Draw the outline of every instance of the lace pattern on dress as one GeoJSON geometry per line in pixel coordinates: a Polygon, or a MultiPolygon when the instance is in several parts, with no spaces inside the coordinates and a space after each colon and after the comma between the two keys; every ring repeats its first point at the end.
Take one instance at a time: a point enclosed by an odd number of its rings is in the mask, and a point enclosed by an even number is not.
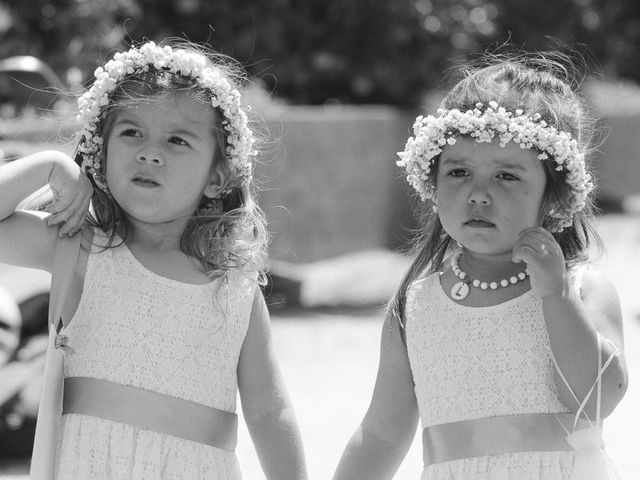
{"type": "Polygon", "coordinates": [[[553,376],[553,366],[549,350],[549,341],[541,310],[541,300],[530,291],[515,299],[489,307],[468,307],[455,303],[447,297],[439,283],[439,274],[433,274],[412,284],[407,293],[407,345],[423,428],[432,425],[477,418],[524,413],[556,413],[569,411],[559,399],[553,376]]]}
{"type": "Polygon", "coordinates": [[[235,411],[237,388],[236,368],[247,325],[256,283],[233,271],[225,277],[203,285],[187,284],[156,275],[145,268],[124,245],[103,251],[99,243],[89,257],[84,290],[76,314],[64,332],[76,354],[66,358],[65,376],[89,376],[163,393],[229,411],[235,411]]]}
{"type": "MultiPolygon", "coordinates": [[[[487,307],[469,307],[458,304],[447,297],[440,284],[440,275],[436,273],[414,282],[407,291],[406,326],[407,350],[415,384],[415,389],[422,427],[464,420],[504,415],[532,413],[565,413],[569,411],[560,400],[555,383],[548,336],[541,309],[541,300],[531,291],[501,304],[487,307]]],[[[569,480],[574,460],[574,452],[528,452],[483,456],[433,464],[423,470],[422,480],[569,480]]]]}
{"type": "MultiPolygon", "coordinates": [[[[237,366],[242,345],[247,331],[257,282],[241,273],[231,271],[224,277],[204,285],[186,284],[157,275],[145,268],[124,245],[104,250],[100,232],[96,232],[96,242],[89,257],[82,296],[76,314],[64,332],[76,353],[65,357],[65,375],[93,377],[158,392],[232,412],[236,409],[237,385],[237,366]]],[[[141,480],[150,478],[170,480],[241,480],[241,474],[235,453],[144,429],[89,416],[72,414],[63,416],[62,435],[58,445],[58,459],[55,477],[60,480],[123,478],[141,480]]]]}

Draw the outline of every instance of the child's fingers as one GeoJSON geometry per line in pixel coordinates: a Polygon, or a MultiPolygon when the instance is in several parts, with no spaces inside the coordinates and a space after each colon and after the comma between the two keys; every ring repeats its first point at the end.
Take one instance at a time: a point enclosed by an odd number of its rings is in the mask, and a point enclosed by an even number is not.
{"type": "Polygon", "coordinates": [[[79,184],[75,186],[61,189],[51,188],[54,198],[53,202],[48,206],[47,211],[54,215],[63,212],[68,209],[73,208],[75,203],[76,208],[86,200],[90,200],[93,193],[93,188],[90,182],[84,177],[82,177],[79,184]]]}
{"type": "Polygon", "coordinates": [[[70,213],[65,210],[64,210],[57,213],[51,215],[47,220],[47,226],[52,227],[65,222],[71,215],[70,213]]]}
{"type": "Polygon", "coordinates": [[[74,217],[70,223],[71,227],[68,233],[72,236],[84,227],[86,219],[87,214],[89,210],[90,204],[90,198],[87,198],[83,203],[80,209],[75,213],[74,217]]]}
{"type": "Polygon", "coordinates": [[[541,228],[537,228],[535,229],[529,229],[522,232],[516,245],[523,244],[527,244],[537,252],[541,258],[549,256],[554,257],[563,257],[562,249],[551,233],[541,228]]]}
{"type": "MultiPolygon", "coordinates": [[[[83,205],[85,200],[81,197],[76,197],[64,208],[60,208],[60,205],[56,205],[51,209],[54,213],[49,218],[47,222],[49,226],[53,226],[67,222],[74,217],[78,211],[84,211],[83,205]]],[[[66,200],[63,204],[69,203],[66,200]]]]}
{"type": "Polygon", "coordinates": [[[521,231],[518,236],[518,240],[522,240],[526,238],[531,237],[535,238],[542,242],[554,242],[556,241],[552,234],[546,230],[541,227],[530,227],[521,231]]]}
{"type": "Polygon", "coordinates": [[[531,230],[521,235],[512,251],[513,252],[512,257],[514,262],[524,261],[528,264],[552,253],[555,247],[555,240],[552,239],[553,243],[541,232],[531,230]]]}
{"type": "Polygon", "coordinates": [[[512,252],[512,259],[514,263],[518,263],[522,261],[528,264],[532,263],[537,258],[538,252],[532,246],[525,244],[520,244],[515,246],[512,252]]]}
{"type": "Polygon", "coordinates": [[[75,211],[79,206],[81,198],[76,195],[72,196],[66,195],[54,194],[54,201],[47,207],[47,211],[52,214],[50,218],[51,221],[56,221],[61,216],[70,217],[69,210],[75,211]]]}
{"type": "Polygon", "coordinates": [[[89,206],[89,199],[84,199],[86,200],[81,201],[78,208],[72,207],[76,210],[69,209],[69,213],[70,215],[64,223],[59,233],[62,235],[66,234],[70,234],[76,231],[83,226],[84,222],[89,206]]]}
{"type": "Polygon", "coordinates": [[[526,241],[527,240],[531,241],[535,241],[539,243],[544,243],[549,241],[549,238],[545,236],[542,232],[536,231],[529,231],[519,239],[522,241],[526,241]]]}
{"type": "Polygon", "coordinates": [[[71,207],[66,208],[58,211],[50,216],[47,221],[48,226],[52,227],[53,226],[65,223],[76,213],[78,209],[71,207]]]}
{"type": "Polygon", "coordinates": [[[68,235],[66,234],[72,235],[76,232],[83,226],[86,214],[86,209],[79,209],[59,228],[59,235],[61,236],[68,235]]]}

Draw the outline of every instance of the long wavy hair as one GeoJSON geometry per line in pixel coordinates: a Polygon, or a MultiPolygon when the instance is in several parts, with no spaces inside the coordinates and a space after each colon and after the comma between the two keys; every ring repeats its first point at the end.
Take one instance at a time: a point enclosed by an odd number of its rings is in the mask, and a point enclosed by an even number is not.
{"type": "MultiPolygon", "coordinates": [[[[577,140],[580,152],[589,160],[593,142],[595,121],[585,102],[577,92],[576,72],[572,68],[567,56],[559,53],[542,53],[538,54],[520,54],[508,57],[487,54],[477,65],[464,66],[458,70],[462,78],[454,85],[441,102],[441,108],[465,111],[474,108],[477,103],[494,101],[508,110],[522,109],[528,116],[537,113],[550,125],[569,133],[577,140]]],[[[389,306],[391,320],[397,320],[403,329],[407,290],[413,281],[424,275],[439,271],[445,259],[456,247],[455,242],[444,229],[432,203],[419,202],[416,211],[419,226],[414,233],[411,253],[414,259],[389,306]]],[[[563,250],[567,269],[588,261],[593,246],[600,254],[603,248],[601,239],[594,227],[594,197],[590,193],[583,210],[573,216],[573,224],[562,231],[552,234],[563,250]]],[[[570,201],[570,186],[565,182],[566,170],[556,171],[552,162],[544,160],[543,166],[547,180],[540,212],[539,222],[544,228],[546,215],[553,206],[570,201]]],[[[429,175],[432,182],[436,185],[439,157],[436,157],[429,175]]]]}
{"type": "MultiPolygon", "coordinates": [[[[211,279],[223,276],[230,270],[238,269],[251,273],[258,273],[259,282],[265,283],[268,237],[264,213],[256,202],[256,186],[252,184],[236,187],[219,198],[210,199],[203,195],[196,210],[189,219],[180,239],[180,248],[184,253],[197,259],[211,279]]],[[[97,133],[103,140],[101,161],[106,171],[108,167],[107,145],[117,112],[143,102],[163,101],[166,96],[180,92],[186,93],[194,100],[212,108],[215,113],[215,123],[212,127],[216,137],[216,148],[212,153],[214,167],[223,169],[228,179],[231,173],[225,151],[228,144],[223,122],[227,122],[221,110],[211,105],[211,93],[197,84],[194,80],[150,65],[149,71],[127,75],[118,83],[100,112],[97,133]]],[[[126,241],[128,234],[128,225],[125,213],[113,197],[99,188],[92,176],[87,175],[94,187],[91,210],[87,219],[87,225],[101,229],[107,234],[106,248],[117,247],[116,236],[126,241]]],[[[179,48],[200,53],[225,74],[231,85],[237,88],[245,79],[242,71],[232,59],[209,51],[197,45],[181,42],[179,48]]],[[[80,166],[83,157],[76,150],[75,160],[80,166]]]]}

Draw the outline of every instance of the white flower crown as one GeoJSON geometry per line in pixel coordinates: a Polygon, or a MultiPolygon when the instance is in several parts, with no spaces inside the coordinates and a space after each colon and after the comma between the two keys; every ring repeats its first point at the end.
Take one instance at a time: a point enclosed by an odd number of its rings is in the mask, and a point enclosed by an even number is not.
{"type": "Polygon", "coordinates": [[[91,88],[78,99],[79,110],[78,119],[83,125],[80,135],[82,139],[77,149],[82,158],[81,168],[92,176],[96,184],[105,192],[109,192],[104,175],[101,154],[103,139],[97,132],[100,116],[109,102],[109,96],[115,89],[120,81],[128,76],[146,72],[152,67],[158,70],[167,70],[172,73],[192,79],[200,86],[211,92],[211,105],[221,111],[223,116],[222,123],[227,135],[227,144],[225,150],[231,172],[231,179],[227,189],[221,195],[229,192],[234,187],[242,186],[251,182],[253,166],[252,159],[257,153],[254,147],[255,139],[253,133],[249,127],[247,115],[241,108],[240,93],[233,88],[223,73],[210,63],[204,55],[198,52],[157,46],[154,42],[148,42],[139,47],[135,47],[125,52],[116,53],[113,59],[95,70],[95,81],[91,88]]]}
{"type": "Polygon", "coordinates": [[[476,142],[492,142],[497,135],[502,148],[509,142],[514,142],[522,148],[537,149],[539,160],[553,160],[556,164],[556,171],[567,170],[566,181],[571,188],[572,196],[567,205],[557,206],[547,214],[552,218],[547,222],[550,231],[559,232],[572,224],[574,214],[584,209],[587,196],[593,187],[590,174],[586,171],[584,154],[580,152],[576,140],[567,132],[559,131],[553,126],[546,123],[539,114],[527,115],[520,109],[510,112],[492,100],[487,106],[479,102],[474,109],[465,112],[455,109],[439,109],[436,116],[418,116],[413,126],[414,137],[409,137],[404,151],[398,153],[400,160],[396,162],[398,166],[403,167],[407,174],[407,180],[419,194],[422,200],[426,201],[434,197],[436,189],[430,177],[430,173],[434,158],[438,156],[446,145],[454,145],[458,135],[468,135],[475,138],[476,142]]]}

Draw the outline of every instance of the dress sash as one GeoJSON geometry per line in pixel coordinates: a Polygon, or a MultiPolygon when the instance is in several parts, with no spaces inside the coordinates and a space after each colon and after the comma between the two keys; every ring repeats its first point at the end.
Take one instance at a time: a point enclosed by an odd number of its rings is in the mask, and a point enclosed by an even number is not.
{"type": "MultiPolygon", "coordinates": [[[[541,451],[573,451],[571,445],[566,441],[567,431],[574,426],[574,415],[569,413],[543,413],[541,414],[524,414],[475,419],[431,426],[423,429],[423,458],[425,466],[465,458],[507,453],[541,451]]],[[[578,420],[579,427],[587,427],[589,422],[578,420]]]]}
{"type": "Polygon", "coordinates": [[[99,379],[84,377],[67,377],[64,381],[63,414],[84,414],[149,430],[209,445],[233,452],[237,442],[237,430],[238,420],[236,414],[175,397],[99,379]]]}

